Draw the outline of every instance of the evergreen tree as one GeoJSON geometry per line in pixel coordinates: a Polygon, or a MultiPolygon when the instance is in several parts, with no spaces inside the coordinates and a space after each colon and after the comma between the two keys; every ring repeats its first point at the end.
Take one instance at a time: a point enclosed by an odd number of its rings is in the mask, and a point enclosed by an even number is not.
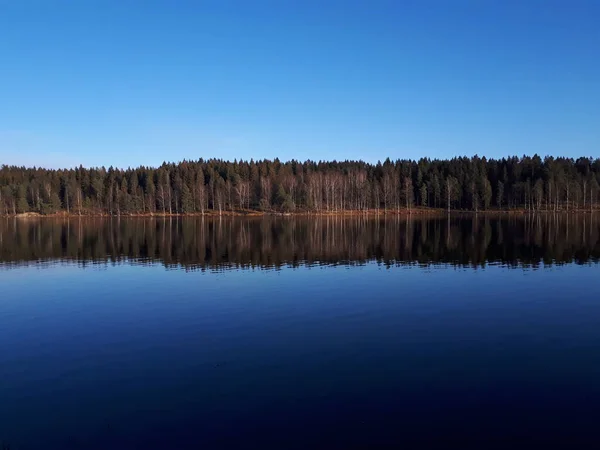
{"type": "Polygon", "coordinates": [[[16,204],[17,212],[20,213],[24,213],[29,211],[29,205],[27,199],[26,187],[23,183],[18,186],[17,193],[17,200],[16,204]]]}
{"type": "Polygon", "coordinates": [[[183,184],[182,191],[182,196],[181,200],[182,210],[183,213],[194,213],[195,209],[194,203],[191,191],[187,184],[183,184]]]}

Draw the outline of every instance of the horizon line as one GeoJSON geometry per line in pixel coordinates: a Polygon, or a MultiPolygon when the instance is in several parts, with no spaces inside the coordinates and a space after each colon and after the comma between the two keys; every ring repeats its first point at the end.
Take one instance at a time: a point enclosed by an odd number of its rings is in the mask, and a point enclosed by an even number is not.
{"type": "Polygon", "coordinates": [[[500,157],[489,157],[476,154],[470,155],[465,154],[454,156],[450,158],[432,158],[424,156],[418,158],[397,158],[393,159],[389,156],[383,159],[378,159],[375,163],[365,159],[321,159],[317,160],[289,158],[291,159],[270,158],[244,159],[246,158],[223,159],[216,157],[192,159],[184,158],[177,161],[164,161],[157,165],[150,164],[146,165],[142,164],[134,166],[130,165],[126,167],[113,165],[87,165],[81,164],[63,167],[54,167],[32,165],[0,164],[0,170],[7,168],[48,170],[52,171],[75,170],[80,168],[102,170],[110,169],[123,171],[141,169],[157,169],[167,166],[180,165],[186,163],[202,163],[217,162],[233,164],[265,163],[265,162],[285,164],[295,163],[300,164],[329,164],[333,163],[362,164],[373,166],[384,165],[388,163],[418,163],[423,160],[430,161],[451,161],[459,159],[478,159],[489,161],[499,161],[517,159],[521,161],[527,158],[533,159],[537,157],[543,161],[547,159],[577,161],[581,159],[592,161],[599,161],[600,157],[586,156],[581,155],[577,157],[559,156],[549,154],[541,155],[537,153],[518,155],[514,154],[500,157]]]}

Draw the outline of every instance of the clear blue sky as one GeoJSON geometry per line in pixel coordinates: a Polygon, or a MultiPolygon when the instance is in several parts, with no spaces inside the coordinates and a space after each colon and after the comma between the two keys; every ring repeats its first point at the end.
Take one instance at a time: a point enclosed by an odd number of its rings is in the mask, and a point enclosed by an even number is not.
{"type": "Polygon", "coordinates": [[[59,167],[80,165],[133,166],[200,158],[363,159],[369,161],[390,158],[441,158],[477,154],[492,157],[538,153],[571,156],[600,156],[600,0],[423,0],[419,1],[289,0],[191,1],[113,0],[0,0],[0,163],[59,167]]]}

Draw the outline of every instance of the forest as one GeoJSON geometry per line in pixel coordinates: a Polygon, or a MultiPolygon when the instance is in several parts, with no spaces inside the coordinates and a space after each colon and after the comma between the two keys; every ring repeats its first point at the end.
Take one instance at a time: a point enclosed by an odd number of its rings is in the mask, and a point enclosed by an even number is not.
{"type": "Polygon", "coordinates": [[[475,156],[443,160],[431,159],[386,161],[375,164],[358,161],[331,162],[262,160],[258,161],[226,161],[217,159],[163,163],[160,167],[116,168],[79,168],[58,170],[3,165],[0,169],[0,215],[12,215],[25,213],[90,215],[179,214],[215,214],[259,212],[290,213],[295,212],[335,213],[344,211],[363,212],[400,212],[426,208],[465,211],[510,210],[545,211],[576,211],[598,209],[600,189],[600,159],[540,157],[536,155],[495,159],[475,156]]]}

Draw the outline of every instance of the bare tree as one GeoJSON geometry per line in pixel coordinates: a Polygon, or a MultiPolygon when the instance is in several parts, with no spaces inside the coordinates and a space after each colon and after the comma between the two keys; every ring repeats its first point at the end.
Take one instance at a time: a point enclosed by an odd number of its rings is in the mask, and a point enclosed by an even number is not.
{"type": "Polygon", "coordinates": [[[383,176],[382,183],[383,196],[384,208],[384,213],[386,213],[388,208],[388,204],[390,203],[392,194],[392,183],[390,175],[386,172],[383,176]]]}
{"type": "Polygon", "coordinates": [[[158,197],[159,206],[162,210],[163,215],[166,214],[166,198],[165,191],[164,187],[162,183],[160,183],[158,188],[158,192],[157,199],[158,197]]]}
{"type": "Polygon", "coordinates": [[[232,194],[232,185],[230,180],[228,179],[225,184],[225,186],[227,194],[227,201],[229,208],[230,212],[233,208],[233,204],[231,196],[232,194]]]}
{"type": "Polygon", "coordinates": [[[379,210],[381,205],[381,188],[380,183],[376,181],[373,185],[373,197],[376,214],[379,214],[379,210]]]}
{"type": "Polygon", "coordinates": [[[75,205],[78,211],[78,215],[81,216],[82,200],[82,193],[80,188],[78,186],[75,191],[75,205]]]}
{"type": "Polygon", "coordinates": [[[285,176],[283,180],[283,184],[284,188],[290,196],[293,202],[296,203],[297,198],[296,197],[297,179],[291,174],[285,176]]]}
{"type": "Polygon", "coordinates": [[[326,209],[329,213],[330,209],[331,200],[331,196],[333,189],[333,182],[329,174],[327,172],[324,176],[324,186],[325,199],[326,209]]]}
{"type": "Polygon", "coordinates": [[[446,177],[446,185],[447,209],[448,213],[450,212],[451,208],[451,204],[456,195],[456,187],[457,183],[455,179],[451,176],[446,177]]]}
{"type": "Polygon", "coordinates": [[[405,176],[404,179],[404,193],[406,205],[406,209],[410,212],[414,200],[413,189],[412,180],[410,176],[405,176]]]}
{"type": "Polygon", "coordinates": [[[249,204],[248,206],[250,194],[250,182],[241,180],[236,183],[235,190],[238,197],[239,207],[242,211],[246,205],[249,210],[249,204]]]}
{"type": "Polygon", "coordinates": [[[224,204],[224,195],[225,197],[224,188],[224,183],[223,179],[219,177],[217,180],[214,192],[214,196],[213,203],[219,211],[219,215],[221,217],[224,204]]]}
{"type": "Polygon", "coordinates": [[[166,171],[165,174],[165,190],[166,188],[168,198],[169,214],[172,214],[172,191],[170,181],[170,176],[168,171],[166,171]]]}
{"type": "Polygon", "coordinates": [[[265,177],[260,177],[261,194],[261,198],[260,202],[263,209],[271,209],[272,205],[271,201],[272,199],[272,185],[269,179],[265,177]]]}
{"type": "Polygon", "coordinates": [[[204,215],[207,202],[206,188],[203,179],[198,179],[195,184],[195,192],[196,210],[201,212],[202,215],[204,215]]]}
{"type": "Polygon", "coordinates": [[[401,189],[400,178],[395,174],[392,178],[392,185],[393,197],[397,213],[399,214],[400,210],[401,198],[401,189]]]}
{"type": "Polygon", "coordinates": [[[323,206],[324,177],[323,173],[312,173],[308,178],[307,191],[307,195],[310,200],[311,205],[313,209],[317,211],[321,211],[323,206]]]}
{"type": "Polygon", "coordinates": [[[541,206],[543,199],[544,195],[543,186],[543,182],[540,178],[535,182],[534,188],[535,206],[538,211],[541,210],[541,206]]]}

